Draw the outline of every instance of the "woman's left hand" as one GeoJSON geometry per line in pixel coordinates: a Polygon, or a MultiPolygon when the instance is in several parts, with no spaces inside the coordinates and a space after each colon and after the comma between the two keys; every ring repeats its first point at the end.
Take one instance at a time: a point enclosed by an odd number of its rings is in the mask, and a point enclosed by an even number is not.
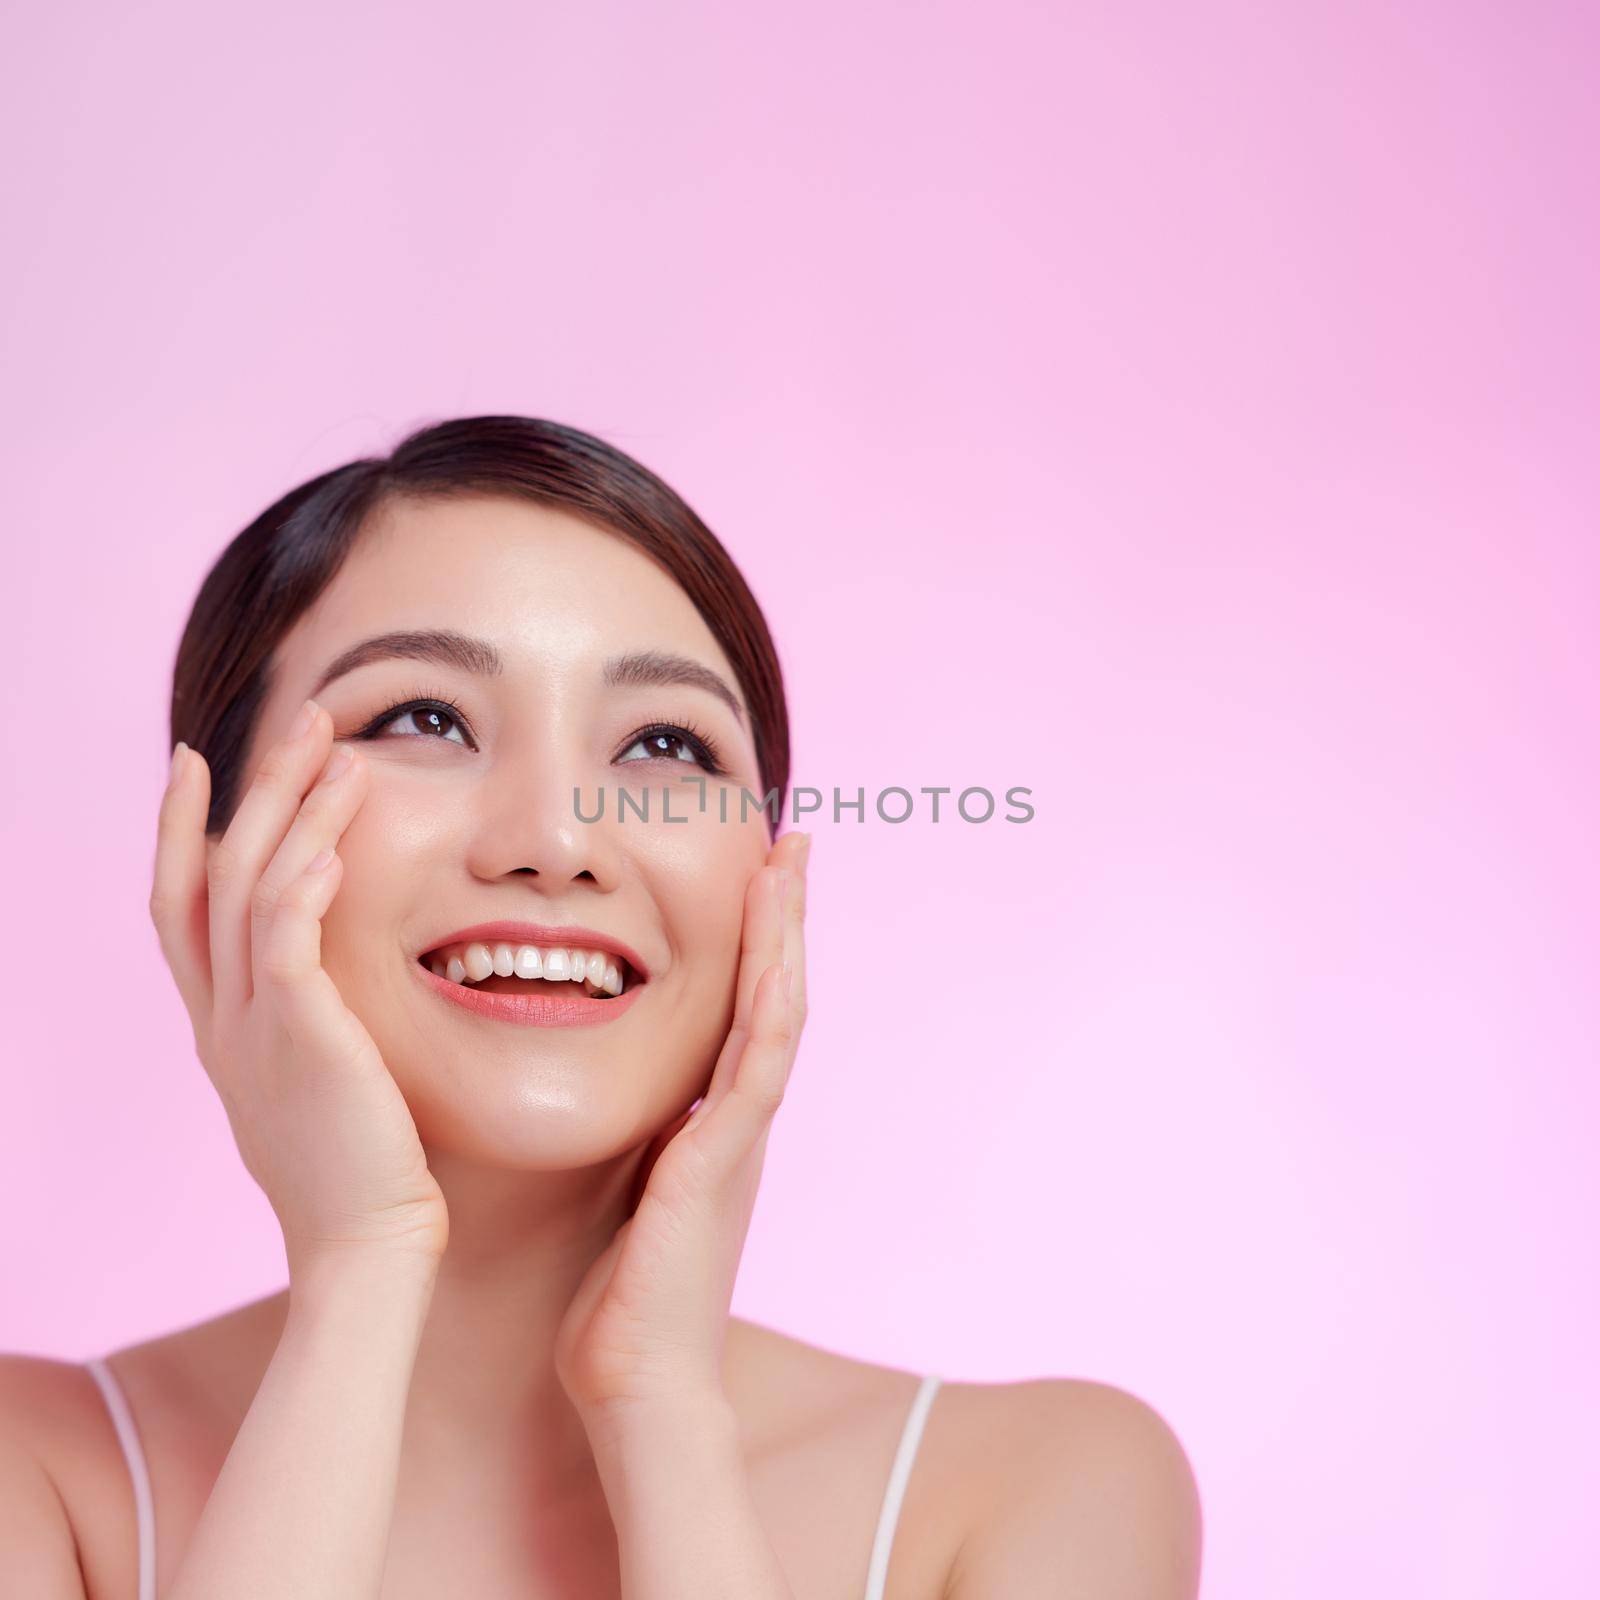
{"type": "Polygon", "coordinates": [[[637,1408],[658,1409],[721,1395],[721,1359],[732,1292],[753,1209],[772,1120],[783,1098],[806,1012],[803,934],[808,834],[784,834],[747,887],[734,1019],[701,1105],[677,1118],[652,1140],[635,1179],[636,1206],[582,1281],[557,1333],[555,1356],[559,1378],[585,1421],[610,1421],[637,1408]]]}

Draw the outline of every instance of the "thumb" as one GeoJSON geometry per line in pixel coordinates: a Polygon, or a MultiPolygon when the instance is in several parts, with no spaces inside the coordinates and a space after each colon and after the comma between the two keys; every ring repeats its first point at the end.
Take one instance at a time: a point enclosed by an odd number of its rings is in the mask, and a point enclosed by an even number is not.
{"type": "Polygon", "coordinates": [[[634,1214],[647,1188],[650,1176],[661,1153],[672,1140],[684,1127],[690,1119],[692,1111],[687,1109],[655,1135],[647,1146],[636,1171],[630,1191],[627,1214],[630,1218],[634,1214]]]}

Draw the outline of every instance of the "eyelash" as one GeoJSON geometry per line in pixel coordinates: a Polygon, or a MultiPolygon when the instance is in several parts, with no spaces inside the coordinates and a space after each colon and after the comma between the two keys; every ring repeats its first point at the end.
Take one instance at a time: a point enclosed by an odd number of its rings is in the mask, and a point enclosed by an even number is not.
{"type": "MultiPolygon", "coordinates": [[[[443,691],[420,689],[406,699],[395,702],[370,720],[351,736],[356,739],[374,740],[389,723],[408,713],[430,709],[444,712],[470,737],[470,724],[464,711],[443,691]]],[[[639,741],[659,735],[681,738],[696,756],[698,762],[711,776],[725,776],[718,743],[686,717],[678,722],[656,722],[640,728],[628,735],[621,748],[626,751],[639,741]]]]}
{"type": "Polygon", "coordinates": [[[658,735],[679,738],[696,753],[697,761],[711,776],[725,776],[726,772],[721,762],[718,747],[710,735],[700,730],[688,718],[676,723],[653,723],[628,736],[622,749],[628,749],[635,743],[658,735]]]}

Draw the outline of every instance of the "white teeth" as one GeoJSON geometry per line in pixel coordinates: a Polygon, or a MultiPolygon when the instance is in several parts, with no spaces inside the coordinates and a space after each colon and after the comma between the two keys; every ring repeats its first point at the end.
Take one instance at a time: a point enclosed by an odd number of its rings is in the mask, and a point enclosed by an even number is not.
{"type": "Polygon", "coordinates": [[[625,991],[624,963],[604,952],[574,947],[545,948],[501,942],[472,941],[462,946],[441,947],[425,960],[431,972],[454,983],[480,983],[491,975],[554,982],[574,982],[598,994],[620,995],[625,991]]]}

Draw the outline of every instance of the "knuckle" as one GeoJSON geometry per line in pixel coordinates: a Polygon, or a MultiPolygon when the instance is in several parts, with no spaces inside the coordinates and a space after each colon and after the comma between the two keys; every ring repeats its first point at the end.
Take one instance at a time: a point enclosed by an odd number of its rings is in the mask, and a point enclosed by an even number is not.
{"type": "Polygon", "coordinates": [[[320,821],[328,819],[337,813],[346,796],[342,787],[319,783],[310,792],[302,803],[300,810],[302,815],[320,821]]]}
{"type": "Polygon", "coordinates": [[[275,746],[266,753],[257,769],[252,786],[261,789],[272,789],[287,786],[295,764],[295,753],[284,746],[275,746]]]}
{"type": "Polygon", "coordinates": [[[781,1107],[784,1097],[784,1089],[782,1084],[769,1081],[755,1084],[749,1092],[752,1105],[763,1115],[771,1116],[781,1107]]]}
{"type": "Polygon", "coordinates": [[[271,988],[280,990],[290,988],[297,984],[304,975],[304,965],[292,954],[270,945],[263,953],[259,965],[260,980],[271,988]]]}
{"type": "Polygon", "coordinates": [[[664,1156],[658,1164],[659,1181],[664,1188],[693,1192],[704,1189],[715,1172],[714,1162],[706,1149],[698,1140],[682,1141],[682,1148],[678,1149],[678,1141],[674,1141],[673,1153],[670,1158],[664,1156]]]}
{"type": "Polygon", "coordinates": [[[251,894],[250,907],[253,918],[263,921],[269,920],[276,912],[283,900],[283,893],[270,878],[264,875],[257,883],[251,894]]]}
{"type": "Polygon", "coordinates": [[[211,855],[206,867],[208,890],[214,894],[226,888],[239,869],[239,858],[236,850],[224,840],[217,845],[211,855]]]}

